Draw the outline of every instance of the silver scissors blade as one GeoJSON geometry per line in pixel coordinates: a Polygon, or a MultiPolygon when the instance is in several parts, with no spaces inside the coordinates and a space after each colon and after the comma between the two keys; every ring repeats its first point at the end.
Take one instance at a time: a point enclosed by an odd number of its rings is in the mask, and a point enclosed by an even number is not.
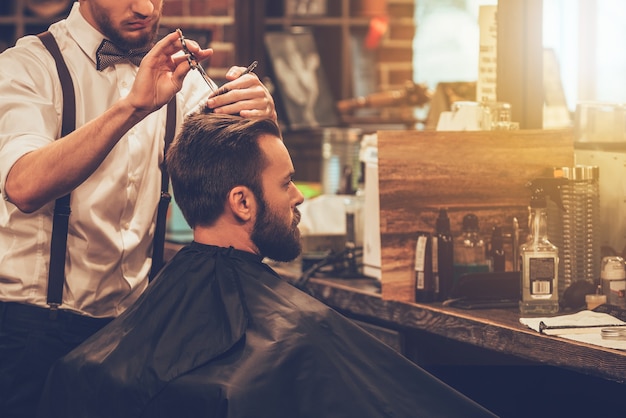
{"type": "Polygon", "coordinates": [[[210,78],[193,53],[189,50],[187,46],[185,37],[180,29],[176,29],[176,31],[179,36],[181,43],[183,51],[191,68],[197,70],[200,74],[213,93],[217,90],[217,86],[214,81],[210,78]]]}

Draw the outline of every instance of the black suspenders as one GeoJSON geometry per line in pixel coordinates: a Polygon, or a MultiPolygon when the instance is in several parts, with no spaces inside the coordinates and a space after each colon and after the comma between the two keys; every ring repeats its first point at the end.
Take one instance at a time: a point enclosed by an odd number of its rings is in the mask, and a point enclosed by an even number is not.
{"type": "MultiPolygon", "coordinates": [[[[62,303],[63,286],[65,278],[65,264],[69,216],[70,216],[70,193],[56,200],[54,212],[51,245],[47,299],[47,303],[54,312],[62,303]]],[[[52,34],[48,31],[38,34],[38,36],[54,58],[63,90],[63,108],[61,138],[75,130],[76,109],[74,88],[71,76],[56,42],[52,34]]],[[[154,278],[164,263],[163,259],[167,211],[171,198],[168,191],[169,177],[163,163],[161,167],[162,177],[161,196],[158,208],[153,249],[152,267],[150,274],[150,279],[154,278]]],[[[165,153],[174,137],[176,121],[176,100],[174,96],[167,107],[167,117],[165,137],[165,153]]]]}

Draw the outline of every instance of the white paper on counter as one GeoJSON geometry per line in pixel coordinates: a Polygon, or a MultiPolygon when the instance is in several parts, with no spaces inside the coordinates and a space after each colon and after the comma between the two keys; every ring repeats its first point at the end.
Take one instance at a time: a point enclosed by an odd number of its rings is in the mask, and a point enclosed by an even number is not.
{"type": "Polygon", "coordinates": [[[600,328],[594,331],[594,332],[582,334],[575,334],[557,335],[560,337],[567,339],[603,347],[621,350],[626,350],[626,340],[603,339],[600,332],[600,328]]]}
{"type": "Polygon", "coordinates": [[[626,326],[626,322],[620,320],[608,314],[588,310],[585,310],[572,314],[550,317],[524,318],[520,318],[520,323],[538,332],[548,335],[553,335],[572,340],[614,349],[626,350],[626,340],[603,339],[601,335],[601,331],[604,327],[619,326],[626,326]]]}

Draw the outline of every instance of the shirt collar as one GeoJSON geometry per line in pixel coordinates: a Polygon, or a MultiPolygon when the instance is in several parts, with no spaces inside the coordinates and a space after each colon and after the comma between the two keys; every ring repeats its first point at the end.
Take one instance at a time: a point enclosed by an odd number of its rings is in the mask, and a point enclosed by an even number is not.
{"type": "Polygon", "coordinates": [[[80,2],[75,2],[66,20],[67,30],[75,41],[92,62],[96,65],[96,52],[104,37],[102,33],[101,33],[88,22],[79,11],[80,6],[80,2]]]}

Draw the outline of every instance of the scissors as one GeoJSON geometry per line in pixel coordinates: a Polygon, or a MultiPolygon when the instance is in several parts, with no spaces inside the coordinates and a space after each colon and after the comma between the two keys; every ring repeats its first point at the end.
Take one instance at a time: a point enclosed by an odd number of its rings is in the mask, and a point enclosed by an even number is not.
{"type": "Polygon", "coordinates": [[[191,68],[197,70],[205,81],[213,93],[217,90],[217,86],[214,82],[208,75],[195,56],[188,48],[186,44],[186,40],[181,30],[176,28],[176,31],[179,36],[181,43],[183,51],[191,68]]]}

